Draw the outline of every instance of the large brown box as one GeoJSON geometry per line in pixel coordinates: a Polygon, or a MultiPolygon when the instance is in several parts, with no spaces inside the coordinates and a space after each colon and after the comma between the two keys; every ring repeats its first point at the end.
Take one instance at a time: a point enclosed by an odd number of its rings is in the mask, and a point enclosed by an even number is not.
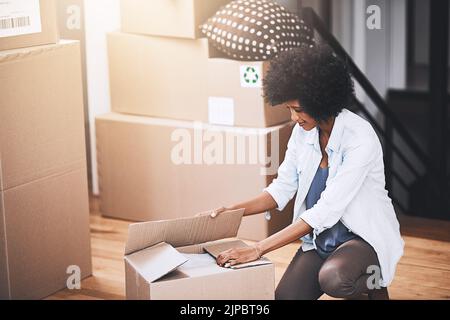
{"type": "MultiPolygon", "coordinates": [[[[278,164],[283,160],[286,147],[292,128],[291,123],[269,128],[255,129],[205,125],[199,123],[125,115],[112,113],[97,117],[96,123],[101,212],[106,216],[137,221],[147,221],[178,218],[182,215],[186,215],[233,204],[257,196],[269,185],[277,171],[278,164]],[[224,148],[228,148],[227,141],[234,141],[235,145],[224,151],[222,156],[214,160],[208,158],[213,144],[205,142],[200,155],[196,146],[186,145],[185,151],[181,150],[184,144],[198,144],[200,140],[215,140],[219,146],[222,139],[224,148]],[[265,158],[271,156],[271,168],[265,173],[265,158]],[[187,157],[179,159],[178,154],[187,157]]],[[[284,212],[273,212],[268,222],[263,215],[245,217],[238,236],[245,239],[260,240],[288,225],[292,217],[292,207],[288,207],[284,212]]]]}
{"type": "Polygon", "coordinates": [[[91,274],[88,197],[87,186],[80,57],[79,42],[70,41],[51,45],[37,46],[0,52],[0,80],[2,87],[0,98],[0,293],[1,299],[35,299],[42,298],[66,287],[67,268],[72,265],[80,267],[82,278],[91,274]]]}
{"type": "Polygon", "coordinates": [[[2,91],[0,98],[0,153],[1,157],[0,178],[0,191],[12,188],[50,175],[77,169],[85,164],[85,150],[82,85],[79,41],[64,41],[57,44],[31,47],[0,52],[0,80],[2,91]]]}
{"type": "Polygon", "coordinates": [[[215,50],[210,48],[206,39],[192,40],[144,36],[116,32],[108,34],[108,46],[110,69],[111,103],[114,112],[172,119],[199,121],[213,124],[259,128],[274,126],[290,120],[290,113],[286,108],[269,106],[263,101],[262,82],[268,67],[267,62],[240,62],[221,58],[215,50]]]}
{"type": "Polygon", "coordinates": [[[201,37],[201,33],[199,26],[216,13],[219,8],[229,2],[228,0],[150,0],[121,0],[121,8],[122,28],[123,32],[161,36],[176,37],[193,39],[201,37]]]}
{"type": "MultiPolygon", "coordinates": [[[[4,37],[0,37],[0,51],[18,48],[48,44],[52,44],[57,43],[59,39],[56,15],[56,0],[32,0],[32,3],[39,2],[40,16],[41,21],[40,26],[41,32],[11,36],[4,37]]],[[[16,0],[10,0],[0,4],[0,9],[9,2],[16,0]]],[[[0,17],[0,20],[6,20],[5,17],[0,17]]],[[[28,15],[24,16],[28,18],[28,15]]]]}
{"type": "Polygon", "coordinates": [[[256,261],[235,266],[231,268],[223,268],[218,266],[215,259],[217,254],[228,249],[245,246],[245,242],[229,239],[236,236],[244,209],[224,213],[215,219],[205,216],[134,224],[130,225],[125,251],[126,294],[128,299],[155,300],[273,300],[275,291],[274,264],[264,257],[256,261]],[[210,256],[207,252],[216,253],[210,256]]]}

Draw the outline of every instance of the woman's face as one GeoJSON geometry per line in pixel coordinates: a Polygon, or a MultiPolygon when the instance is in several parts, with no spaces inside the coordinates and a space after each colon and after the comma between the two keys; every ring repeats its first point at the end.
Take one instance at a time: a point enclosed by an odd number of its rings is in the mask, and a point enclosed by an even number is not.
{"type": "Polygon", "coordinates": [[[299,124],[304,130],[309,131],[313,129],[318,126],[318,124],[316,120],[315,120],[310,116],[306,113],[304,111],[297,100],[293,100],[285,103],[284,105],[289,109],[291,113],[291,120],[299,124]]]}

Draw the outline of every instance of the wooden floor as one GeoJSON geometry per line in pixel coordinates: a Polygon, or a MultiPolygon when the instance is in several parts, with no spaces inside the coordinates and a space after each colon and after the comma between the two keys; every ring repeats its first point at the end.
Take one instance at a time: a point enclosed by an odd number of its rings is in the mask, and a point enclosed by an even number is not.
{"type": "MultiPolygon", "coordinates": [[[[389,290],[392,299],[450,299],[450,222],[407,217],[401,217],[402,234],[406,243],[405,254],[399,263],[395,279],[389,290]]],[[[47,298],[49,299],[125,299],[123,251],[129,222],[101,217],[98,208],[98,202],[94,197],[91,201],[91,233],[93,276],[83,280],[81,290],[63,290],[47,298]]],[[[277,284],[298,247],[300,243],[293,243],[267,255],[275,264],[276,282],[277,284]]],[[[332,299],[323,295],[322,299],[332,299]]]]}

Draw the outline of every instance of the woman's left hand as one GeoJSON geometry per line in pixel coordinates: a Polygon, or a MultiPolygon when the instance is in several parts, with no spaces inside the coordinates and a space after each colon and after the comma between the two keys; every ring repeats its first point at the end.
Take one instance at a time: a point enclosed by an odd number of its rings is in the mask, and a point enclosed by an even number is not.
{"type": "Polygon", "coordinates": [[[217,264],[222,267],[224,266],[227,267],[248,262],[251,262],[259,259],[260,257],[259,251],[256,246],[249,246],[251,247],[239,248],[235,248],[227,250],[219,254],[216,260],[217,264]]]}

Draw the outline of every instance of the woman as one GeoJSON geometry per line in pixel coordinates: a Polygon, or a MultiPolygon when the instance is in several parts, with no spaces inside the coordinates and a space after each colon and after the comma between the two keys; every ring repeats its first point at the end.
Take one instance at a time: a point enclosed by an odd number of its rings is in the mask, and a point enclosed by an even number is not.
{"type": "Polygon", "coordinates": [[[382,149],[379,139],[369,123],[345,108],[353,103],[354,95],[353,83],[346,65],[327,46],[319,45],[312,47],[304,47],[284,52],[272,61],[264,83],[265,98],[273,106],[284,106],[290,110],[292,120],[296,122],[288,146],[284,161],[279,168],[277,179],[257,198],[225,208],[217,209],[210,215],[214,217],[229,209],[245,208],[245,217],[275,209],[282,210],[296,194],[293,224],[251,247],[227,250],[219,255],[216,262],[222,266],[243,263],[255,260],[269,252],[301,238],[303,243],[289,265],[276,290],[276,299],[317,299],[324,293],[337,298],[353,298],[365,293],[372,299],[388,299],[387,289],[394,277],[396,265],[403,253],[404,243],[400,235],[399,226],[392,203],[385,188],[385,181],[382,149]]]}

